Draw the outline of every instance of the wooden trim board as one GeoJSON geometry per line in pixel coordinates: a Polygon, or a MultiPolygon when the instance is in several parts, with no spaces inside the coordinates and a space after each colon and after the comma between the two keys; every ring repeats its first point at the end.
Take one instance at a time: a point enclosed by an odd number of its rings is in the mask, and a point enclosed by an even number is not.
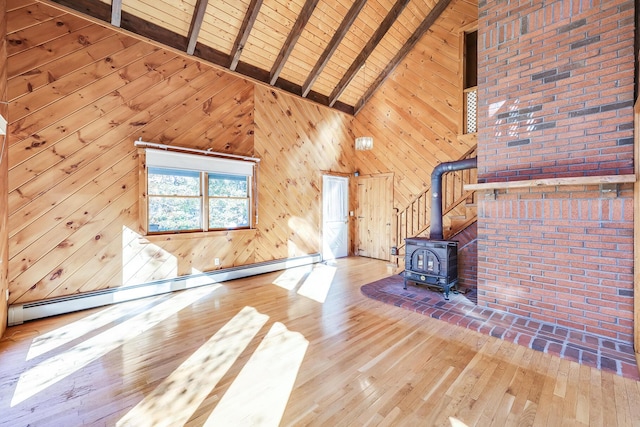
{"type": "Polygon", "coordinates": [[[470,191],[478,191],[517,188],[526,188],[546,186],[581,185],[615,184],[630,183],[636,182],[636,175],[629,174],[627,175],[586,176],[582,177],[556,178],[549,178],[528,180],[469,184],[464,186],[464,189],[470,191]]]}

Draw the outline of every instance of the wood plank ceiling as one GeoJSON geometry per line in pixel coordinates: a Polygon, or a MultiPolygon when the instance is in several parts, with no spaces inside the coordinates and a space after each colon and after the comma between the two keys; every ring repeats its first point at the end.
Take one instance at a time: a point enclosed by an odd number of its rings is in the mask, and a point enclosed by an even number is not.
{"type": "Polygon", "coordinates": [[[319,103],[352,114],[356,114],[450,3],[448,0],[53,0],[58,3],[241,74],[319,103]]]}

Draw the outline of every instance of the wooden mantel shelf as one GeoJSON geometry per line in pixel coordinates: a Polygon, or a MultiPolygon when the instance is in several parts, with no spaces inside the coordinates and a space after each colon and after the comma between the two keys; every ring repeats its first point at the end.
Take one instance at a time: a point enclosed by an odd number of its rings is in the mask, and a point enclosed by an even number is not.
{"type": "Polygon", "coordinates": [[[625,175],[586,176],[582,177],[553,178],[513,181],[472,184],[468,184],[464,186],[464,190],[473,191],[492,190],[516,188],[526,188],[546,186],[581,185],[615,184],[630,183],[636,182],[636,176],[633,174],[625,175]]]}

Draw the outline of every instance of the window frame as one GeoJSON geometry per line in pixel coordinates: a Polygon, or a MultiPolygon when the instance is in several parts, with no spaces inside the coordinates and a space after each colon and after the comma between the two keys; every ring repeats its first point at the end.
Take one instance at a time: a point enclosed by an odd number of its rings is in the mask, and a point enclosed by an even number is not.
{"type": "MultiPolygon", "coordinates": [[[[466,52],[467,54],[467,45],[466,47],[467,34],[478,32],[478,25],[476,21],[470,24],[461,28],[459,34],[459,48],[460,68],[461,66],[459,80],[461,109],[460,110],[460,121],[459,136],[460,138],[469,137],[476,137],[477,133],[477,122],[476,124],[476,132],[468,132],[467,125],[467,97],[469,92],[476,92],[476,104],[477,102],[477,90],[478,86],[468,86],[466,81],[468,62],[466,52]]],[[[477,62],[478,52],[476,48],[476,64],[473,65],[477,68],[477,62]]],[[[476,118],[477,116],[477,108],[476,110],[476,118]]]]}
{"type": "Polygon", "coordinates": [[[234,175],[237,176],[244,176],[246,180],[247,191],[245,197],[235,196],[212,196],[209,191],[210,179],[210,175],[218,175],[229,176],[232,174],[223,174],[215,172],[206,172],[203,177],[204,185],[204,195],[203,205],[206,212],[202,214],[206,217],[209,231],[216,230],[227,230],[231,229],[235,230],[240,229],[248,229],[252,228],[253,221],[252,220],[252,186],[250,177],[245,175],[234,175]],[[212,229],[210,218],[210,204],[211,200],[218,200],[216,199],[225,200],[247,200],[247,222],[248,224],[231,228],[226,227],[220,228],[216,227],[212,229]]]}
{"type": "Polygon", "coordinates": [[[139,208],[139,220],[141,231],[146,235],[171,235],[175,234],[246,230],[254,229],[257,219],[257,179],[256,162],[241,160],[231,160],[224,158],[216,158],[204,155],[190,154],[145,148],[140,148],[138,152],[139,162],[139,185],[140,189],[139,208]],[[185,198],[198,198],[200,202],[200,217],[201,227],[196,229],[174,230],[151,230],[149,220],[150,209],[149,204],[152,197],[182,198],[182,196],[157,194],[149,195],[149,169],[158,168],[169,170],[195,172],[199,173],[199,196],[185,196],[185,198]],[[241,198],[247,201],[248,214],[247,225],[232,227],[210,227],[209,199],[209,174],[243,176],[247,181],[247,196],[241,198]]]}

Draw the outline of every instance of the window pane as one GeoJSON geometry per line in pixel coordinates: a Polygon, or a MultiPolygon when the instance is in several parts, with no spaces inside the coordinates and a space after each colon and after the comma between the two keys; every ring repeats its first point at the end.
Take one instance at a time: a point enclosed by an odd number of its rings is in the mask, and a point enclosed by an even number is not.
{"type": "Polygon", "coordinates": [[[209,186],[209,196],[230,197],[248,197],[248,177],[244,176],[231,175],[215,174],[208,174],[209,186]]]}
{"type": "Polygon", "coordinates": [[[148,193],[151,195],[166,195],[189,196],[200,196],[200,173],[196,171],[190,171],[155,168],[149,168],[148,173],[148,193]]]}
{"type": "Polygon", "coordinates": [[[185,198],[149,197],[149,232],[160,231],[191,230],[202,229],[201,220],[201,203],[199,198],[185,198]]]}
{"type": "Polygon", "coordinates": [[[209,199],[209,229],[224,228],[249,227],[249,199],[209,199]]]}
{"type": "Polygon", "coordinates": [[[465,33],[464,40],[465,47],[464,68],[464,89],[474,87],[478,85],[477,74],[477,68],[478,56],[477,52],[478,34],[477,30],[470,33],[465,33]]]}

